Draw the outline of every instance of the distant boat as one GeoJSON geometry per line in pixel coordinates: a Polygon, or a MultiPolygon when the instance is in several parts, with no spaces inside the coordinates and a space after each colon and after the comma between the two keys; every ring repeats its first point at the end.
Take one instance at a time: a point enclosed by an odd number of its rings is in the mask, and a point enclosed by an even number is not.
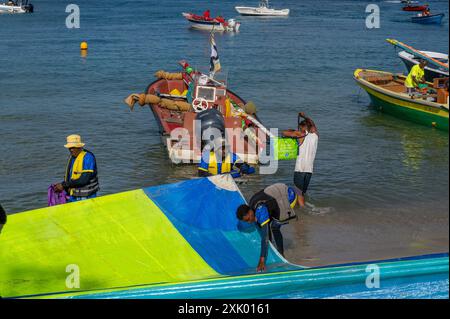
{"type": "Polygon", "coordinates": [[[252,7],[236,6],[235,8],[238,13],[242,15],[251,16],[288,16],[290,11],[289,9],[274,9],[269,7],[269,2],[268,0],[265,0],[261,1],[258,7],[252,7]]]}
{"type": "Polygon", "coordinates": [[[414,6],[408,5],[402,8],[403,11],[425,11],[428,7],[428,5],[420,5],[414,6]]]}
{"type": "Polygon", "coordinates": [[[31,13],[35,10],[34,9],[33,5],[27,0],[20,0],[12,1],[12,0],[5,3],[0,3],[0,14],[5,13],[13,14],[20,13],[31,13]]]}
{"type": "Polygon", "coordinates": [[[211,18],[198,15],[191,13],[182,13],[183,16],[191,23],[191,27],[195,29],[202,30],[212,31],[212,30],[220,32],[226,31],[229,32],[238,32],[240,27],[241,23],[236,21],[235,19],[230,19],[226,20],[221,17],[211,18]]]}
{"type": "MultiPolygon", "coordinates": [[[[436,78],[448,77],[449,73],[448,69],[446,70],[442,67],[429,63],[425,68],[425,75],[426,81],[432,82],[436,78]]],[[[414,65],[419,64],[421,58],[414,55],[405,51],[401,51],[397,54],[404,63],[409,72],[414,65]]],[[[425,54],[430,57],[443,63],[448,65],[448,54],[426,51],[419,51],[425,54]]]]}
{"type": "Polygon", "coordinates": [[[437,14],[432,14],[428,15],[420,14],[416,16],[413,16],[411,19],[413,23],[428,24],[441,24],[442,22],[442,20],[445,15],[444,13],[441,13],[437,14]]]}
{"type": "Polygon", "coordinates": [[[431,127],[448,131],[449,125],[448,91],[445,87],[435,86],[431,83],[427,83],[425,88],[426,92],[421,93],[413,98],[407,94],[404,83],[406,78],[404,75],[372,70],[358,69],[354,72],[354,80],[368,93],[373,105],[380,111],[407,120],[431,127]]]}

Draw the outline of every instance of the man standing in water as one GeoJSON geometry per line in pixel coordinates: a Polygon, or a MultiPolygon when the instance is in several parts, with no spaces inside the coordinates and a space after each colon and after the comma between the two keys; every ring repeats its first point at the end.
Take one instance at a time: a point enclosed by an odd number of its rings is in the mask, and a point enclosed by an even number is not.
{"type": "Polygon", "coordinates": [[[236,213],[238,219],[247,223],[256,223],[261,230],[261,250],[259,262],[257,267],[257,271],[261,271],[265,270],[265,264],[267,257],[269,244],[269,240],[275,243],[279,253],[284,256],[284,250],[283,237],[280,229],[282,225],[288,224],[290,220],[297,219],[294,209],[298,201],[299,197],[296,189],[285,184],[281,183],[276,183],[265,188],[252,196],[248,205],[244,204],[239,206],[236,213]]]}
{"type": "Polygon", "coordinates": [[[313,172],[313,167],[318,145],[318,139],[319,139],[317,127],[311,118],[307,117],[302,111],[299,115],[299,119],[304,118],[299,124],[299,130],[295,131],[291,130],[283,131],[283,136],[297,138],[299,147],[299,150],[296,162],[294,177],[294,183],[302,192],[299,198],[300,206],[305,207],[305,197],[313,172]]]}
{"type": "Polygon", "coordinates": [[[99,188],[99,184],[97,176],[97,169],[96,160],[94,154],[83,148],[85,144],[81,142],[81,137],[78,135],[71,135],[67,137],[67,144],[63,146],[68,149],[70,153],[65,175],[65,179],[62,183],[56,184],[54,188],[56,192],[62,192],[64,189],[68,194],[70,196],[68,202],[73,202],[96,197],[99,188]]]}

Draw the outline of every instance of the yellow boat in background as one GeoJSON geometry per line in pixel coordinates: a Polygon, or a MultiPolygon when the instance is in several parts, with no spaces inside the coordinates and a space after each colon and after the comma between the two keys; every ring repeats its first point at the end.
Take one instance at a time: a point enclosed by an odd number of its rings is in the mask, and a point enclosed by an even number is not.
{"type": "Polygon", "coordinates": [[[374,106],[381,111],[406,120],[448,131],[449,127],[448,90],[443,84],[443,79],[435,79],[434,83],[427,82],[427,87],[423,89],[423,93],[416,96],[412,96],[408,95],[404,83],[407,76],[386,72],[373,70],[357,69],[354,73],[354,79],[369,95],[374,106]]]}

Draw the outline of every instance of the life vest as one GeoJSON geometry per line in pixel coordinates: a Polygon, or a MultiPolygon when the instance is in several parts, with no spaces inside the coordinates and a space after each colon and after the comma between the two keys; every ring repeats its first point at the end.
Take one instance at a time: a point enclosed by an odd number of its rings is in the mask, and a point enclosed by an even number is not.
{"type": "Polygon", "coordinates": [[[210,153],[208,167],[208,172],[212,175],[216,175],[221,174],[230,173],[232,168],[231,157],[228,153],[225,159],[221,164],[221,170],[219,173],[218,168],[218,164],[216,155],[214,151],[211,151],[210,153]]]}
{"type": "Polygon", "coordinates": [[[293,219],[297,219],[295,212],[290,207],[287,195],[287,190],[285,194],[279,194],[277,184],[274,184],[265,189],[264,189],[253,195],[249,202],[249,206],[255,211],[262,205],[266,206],[269,212],[271,219],[275,219],[279,222],[283,223],[293,219]],[[273,190],[275,190],[276,196],[271,196],[265,191],[269,188],[270,194],[274,195],[273,190]]]}
{"type": "Polygon", "coordinates": [[[86,150],[82,150],[78,156],[75,159],[72,166],[72,171],[70,172],[71,168],[70,163],[71,165],[72,156],[69,156],[65,177],[65,181],[72,180],[76,180],[80,178],[82,174],[87,172],[94,173],[92,178],[89,180],[88,184],[79,188],[69,188],[69,196],[80,197],[87,197],[99,191],[99,185],[97,176],[97,172],[92,170],[83,170],[83,164],[84,158],[87,153],[89,153],[93,156],[95,162],[95,156],[90,152],[86,150]]]}

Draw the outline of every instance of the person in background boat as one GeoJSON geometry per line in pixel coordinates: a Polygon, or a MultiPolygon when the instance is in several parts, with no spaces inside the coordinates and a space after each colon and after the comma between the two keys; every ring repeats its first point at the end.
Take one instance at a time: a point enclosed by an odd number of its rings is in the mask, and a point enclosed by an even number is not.
{"type": "Polygon", "coordinates": [[[413,95],[419,87],[419,83],[420,84],[426,83],[425,78],[425,72],[424,70],[428,63],[426,60],[421,60],[419,64],[413,66],[410,71],[405,81],[405,85],[407,90],[407,94],[413,97],[413,95]]]}
{"type": "Polygon", "coordinates": [[[430,13],[430,9],[428,7],[423,11],[422,15],[424,16],[428,16],[432,13],[430,13]]]}
{"type": "Polygon", "coordinates": [[[203,18],[206,20],[211,20],[210,14],[210,10],[209,9],[203,12],[203,18]]]}
{"type": "Polygon", "coordinates": [[[97,166],[95,157],[93,153],[83,148],[86,143],[82,143],[80,135],[71,135],[67,137],[67,144],[63,146],[69,150],[70,154],[65,174],[65,180],[61,183],[55,185],[55,191],[58,192],[66,191],[69,196],[68,202],[78,201],[96,197],[99,189],[99,183],[97,175],[97,166]]]}
{"type": "Polygon", "coordinates": [[[0,234],[2,230],[7,221],[7,216],[5,211],[1,205],[0,203],[0,234]]]}
{"type": "Polygon", "coordinates": [[[315,158],[317,150],[319,137],[317,128],[312,119],[308,117],[303,112],[299,112],[299,126],[298,131],[288,130],[282,132],[285,137],[297,138],[299,149],[295,167],[294,178],[294,183],[302,192],[299,198],[299,203],[301,207],[305,207],[305,195],[309,186],[312,177],[315,158]],[[303,120],[300,122],[301,117],[303,120]]]}
{"type": "Polygon", "coordinates": [[[204,147],[200,163],[198,165],[198,177],[204,177],[230,173],[234,179],[243,175],[253,174],[256,170],[244,162],[234,153],[230,151],[223,138],[220,138],[213,142],[214,145],[211,151],[209,147],[204,147]],[[216,160],[219,156],[220,160],[216,160]],[[215,150],[217,145],[217,151],[215,150]]]}
{"type": "Polygon", "coordinates": [[[268,252],[269,240],[275,244],[279,253],[284,256],[284,248],[283,237],[281,231],[282,226],[288,224],[290,220],[299,219],[295,213],[294,208],[299,201],[299,190],[282,183],[277,183],[267,187],[253,195],[250,200],[248,205],[244,204],[239,206],[236,213],[238,220],[248,223],[256,223],[261,232],[261,250],[258,264],[257,271],[261,271],[265,270],[265,264],[268,252]]]}

